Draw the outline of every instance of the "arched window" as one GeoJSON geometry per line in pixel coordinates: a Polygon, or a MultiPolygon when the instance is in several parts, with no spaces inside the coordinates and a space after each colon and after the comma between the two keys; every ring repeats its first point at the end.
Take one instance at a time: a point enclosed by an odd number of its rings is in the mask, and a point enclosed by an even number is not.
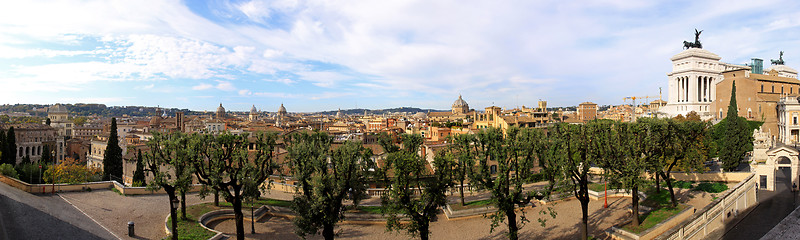
{"type": "Polygon", "coordinates": [[[719,111],[719,118],[722,119],[723,117],[723,111],[721,108],[719,111]]]}

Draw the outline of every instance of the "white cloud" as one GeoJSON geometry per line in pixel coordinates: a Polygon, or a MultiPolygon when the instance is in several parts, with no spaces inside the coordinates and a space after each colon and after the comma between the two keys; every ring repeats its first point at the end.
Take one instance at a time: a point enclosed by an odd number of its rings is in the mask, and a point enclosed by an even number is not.
{"type": "Polygon", "coordinates": [[[282,78],[280,79],[265,79],[265,81],[271,82],[275,82],[282,83],[286,85],[291,85],[296,83],[297,81],[287,78],[282,78]]]}
{"type": "Polygon", "coordinates": [[[214,87],[217,89],[224,91],[235,91],[236,89],[233,85],[232,83],[225,81],[218,81],[218,84],[214,87]]]}
{"type": "Polygon", "coordinates": [[[192,90],[205,90],[213,88],[214,86],[210,84],[202,83],[198,85],[192,87],[192,90]]]}

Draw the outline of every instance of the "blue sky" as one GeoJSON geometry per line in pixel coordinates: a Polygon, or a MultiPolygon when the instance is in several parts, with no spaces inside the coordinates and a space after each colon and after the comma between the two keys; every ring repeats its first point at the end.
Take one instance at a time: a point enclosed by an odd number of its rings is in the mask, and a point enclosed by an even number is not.
{"type": "Polygon", "coordinates": [[[624,96],[657,95],[661,86],[666,97],[666,73],[672,70],[669,58],[681,51],[683,40],[693,40],[694,28],[705,30],[701,36],[704,48],[721,56],[723,62],[746,63],[752,56],[770,60],[783,50],[788,66],[800,69],[800,22],[800,3],[793,1],[559,1],[341,1],[331,0],[309,1],[11,1],[0,8],[0,104],[29,103],[103,103],[109,105],[154,105],[212,111],[221,102],[229,110],[248,110],[252,104],[265,111],[275,111],[282,102],[288,110],[301,112],[356,108],[385,108],[406,106],[447,110],[460,93],[472,108],[480,109],[492,105],[510,108],[521,105],[535,106],[538,99],[547,100],[550,106],[571,106],[587,100],[601,104],[621,104],[624,96]]]}

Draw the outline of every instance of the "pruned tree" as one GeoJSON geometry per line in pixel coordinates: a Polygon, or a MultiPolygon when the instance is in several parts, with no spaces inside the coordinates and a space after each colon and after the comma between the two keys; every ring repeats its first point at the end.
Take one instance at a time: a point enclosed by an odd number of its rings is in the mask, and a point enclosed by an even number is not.
{"type": "MultiPolygon", "coordinates": [[[[480,189],[485,189],[491,192],[493,204],[497,207],[497,211],[489,216],[492,220],[490,231],[492,231],[504,221],[507,223],[509,239],[519,239],[518,232],[525,223],[529,222],[525,215],[524,207],[531,203],[532,199],[541,193],[534,190],[526,190],[522,185],[533,181],[534,171],[542,142],[543,134],[540,129],[511,127],[507,129],[505,135],[501,129],[489,128],[477,133],[474,144],[477,158],[477,167],[471,179],[472,184],[480,189]],[[519,211],[520,222],[517,221],[517,211],[519,211]]],[[[539,218],[540,224],[545,225],[544,219],[539,218]]]]}
{"type": "Polygon", "coordinates": [[[366,184],[370,169],[376,168],[371,159],[372,153],[368,148],[363,147],[360,142],[348,141],[336,149],[331,149],[332,138],[325,133],[315,132],[317,133],[298,133],[288,136],[286,140],[288,155],[287,160],[302,192],[294,197],[292,209],[299,215],[293,221],[297,228],[296,232],[301,238],[318,233],[322,229],[321,235],[326,239],[334,239],[335,235],[334,228],[341,219],[346,208],[342,202],[350,196],[356,208],[361,200],[367,197],[366,192],[366,184]]]}
{"type": "Polygon", "coordinates": [[[249,183],[255,183],[264,188],[264,183],[273,172],[277,169],[277,165],[274,161],[275,156],[276,134],[270,133],[256,133],[251,137],[247,134],[237,136],[224,134],[218,136],[193,134],[190,140],[189,148],[195,158],[192,162],[197,181],[206,186],[200,193],[204,196],[209,193],[209,188],[219,192],[225,200],[231,203],[233,207],[237,240],[243,240],[245,235],[242,208],[242,201],[245,196],[244,189],[249,183]]]}
{"type": "Polygon", "coordinates": [[[111,121],[111,125],[108,139],[106,149],[104,153],[103,163],[104,169],[104,180],[117,180],[121,182],[123,171],[122,154],[122,150],[119,144],[117,129],[116,119],[112,117],[111,121]]]}
{"type": "MultiPolygon", "coordinates": [[[[430,231],[430,222],[434,220],[439,207],[446,205],[446,190],[452,183],[449,172],[436,170],[432,173],[424,166],[428,163],[418,154],[423,141],[421,135],[416,134],[412,135],[402,134],[403,145],[402,149],[390,147],[384,149],[388,154],[386,160],[387,164],[386,168],[392,170],[393,174],[388,193],[382,196],[382,207],[387,218],[387,231],[405,231],[412,235],[417,235],[424,240],[429,239],[430,231]],[[403,221],[406,216],[409,222],[403,221]]],[[[433,169],[450,169],[449,162],[443,156],[435,156],[433,169]]]]}
{"type": "Polygon", "coordinates": [[[710,137],[709,135],[710,127],[707,122],[699,121],[684,121],[682,122],[667,120],[662,129],[664,136],[662,140],[655,143],[655,147],[659,150],[658,166],[656,174],[660,175],[667,185],[673,207],[677,206],[678,202],[674,192],[671,175],[677,166],[684,171],[698,171],[703,172],[705,168],[702,163],[709,159],[709,149],[710,137]]]}
{"type": "Polygon", "coordinates": [[[643,157],[644,146],[647,140],[647,128],[642,124],[618,122],[607,122],[601,126],[600,136],[597,138],[600,142],[600,156],[603,156],[605,160],[602,165],[605,171],[608,171],[611,180],[615,181],[624,188],[631,190],[632,218],[632,225],[637,228],[640,224],[639,213],[639,189],[646,181],[642,175],[648,168],[650,163],[646,157],[643,157]]]}
{"type": "MultiPolygon", "coordinates": [[[[146,143],[150,150],[147,154],[139,155],[143,157],[142,162],[145,171],[149,172],[153,177],[146,187],[150,190],[157,190],[162,189],[167,193],[170,206],[170,210],[172,234],[172,239],[178,239],[177,223],[178,217],[173,202],[179,201],[177,194],[180,191],[185,192],[190,186],[192,179],[190,173],[187,168],[181,169],[175,166],[185,166],[191,159],[187,144],[189,140],[185,134],[179,133],[164,134],[158,133],[154,133],[152,138],[146,143]]],[[[185,219],[185,209],[183,218],[185,219]]]]}
{"type": "Polygon", "coordinates": [[[598,149],[602,141],[598,140],[601,124],[596,120],[583,125],[578,125],[562,123],[550,127],[548,132],[547,145],[540,158],[544,163],[546,170],[550,176],[552,189],[557,193],[571,193],[579,200],[582,213],[580,228],[581,239],[588,239],[588,211],[589,197],[590,167],[598,165],[600,158],[598,149]]]}
{"type": "Polygon", "coordinates": [[[453,163],[452,175],[454,180],[458,183],[461,205],[465,205],[464,187],[466,182],[473,173],[476,162],[476,155],[477,151],[475,143],[475,136],[471,134],[460,134],[452,137],[452,144],[450,148],[452,153],[453,163]]]}

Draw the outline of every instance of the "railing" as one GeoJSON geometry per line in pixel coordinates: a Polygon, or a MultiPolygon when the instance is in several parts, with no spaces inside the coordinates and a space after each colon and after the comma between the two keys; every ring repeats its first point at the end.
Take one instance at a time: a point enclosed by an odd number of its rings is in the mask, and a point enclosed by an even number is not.
{"type": "Polygon", "coordinates": [[[704,238],[716,231],[724,230],[726,224],[730,224],[739,215],[751,210],[757,203],[755,183],[756,185],[756,180],[754,172],[725,194],[694,214],[690,219],[684,221],[655,239],[697,239],[704,238]]]}

